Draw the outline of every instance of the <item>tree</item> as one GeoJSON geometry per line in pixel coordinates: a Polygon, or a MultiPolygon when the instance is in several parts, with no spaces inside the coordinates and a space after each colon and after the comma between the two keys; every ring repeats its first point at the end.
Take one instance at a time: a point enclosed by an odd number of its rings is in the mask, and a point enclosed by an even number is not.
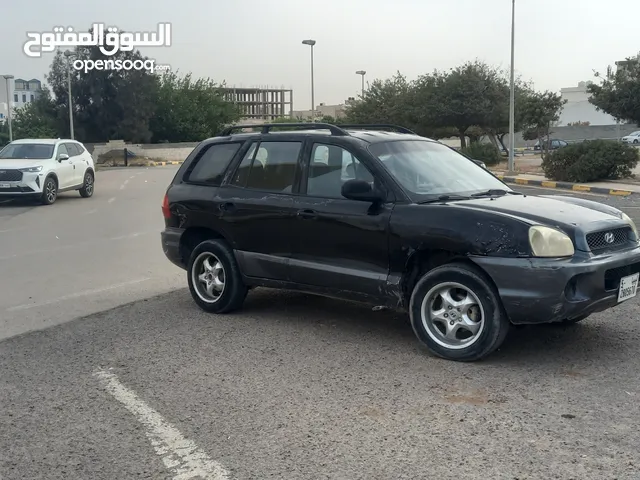
{"type": "Polygon", "coordinates": [[[56,104],[52,98],[48,88],[44,87],[42,92],[34,101],[27,104],[23,107],[14,110],[14,117],[12,120],[13,139],[30,138],[57,138],[63,136],[60,132],[64,130],[63,124],[62,111],[56,104]]]}
{"type": "Polygon", "coordinates": [[[508,119],[509,101],[509,87],[502,72],[482,62],[468,62],[445,73],[439,72],[420,77],[416,83],[416,97],[413,103],[413,110],[419,109],[423,111],[421,118],[423,124],[436,128],[455,127],[463,149],[466,145],[466,134],[472,133],[472,141],[477,141],[480,135],[468,131],[472,127],[477,127],[481,130],[489,128],[494,130],[504,124],[505,114],[508,119]]]}
{"type": "MultiPolygon", "coordinates": [[[[520,112],[523,129],[523,139],[528,140],[538,139],[542,148],[542,138],[546,137],[549,144],[552,124],[558,120],[563,106],[566,102],[560,95],[549,91],[543,92],[530,92],[524,97],[520,106],[521,110],[520,112]]],[[[545,149],[541,148],[543,157],[545,149]]],[[[550,150],[548,144],[546,150],[550,150]]]]}
{"type": "Polygon", "coordinates": [[[604,76],[596,72],[596,77],[600,79],[600,83],[592,83],[588,85],[587,90],[590,95],[589,100],[599,111],[603,111],[620,121],[625,121],[640,125],[640,55],[637,59],[628,58],[624,68],[619,68],[614,72],[610,66],[604,76]]]}
{"type": "Polygon", "coordinates": [[[346,123],[368,123],[372,124],[379,123],[390,123],[410,127],[408,102],[411,85],[404,76],[397,72],[395,76],[384,81],[377,79],[372,82],[364,98],[356,100],[345,108],[346,123]]]}
{"type": "MultiPolygon", "coordinates": [[[[71,70],[74,118],[74,128],[78,139],[85,142],[98,142],[113,139],[120,139],[131,142],[144,143],[151,141],[152,133],[149,128],[149,121],[155,111],[158,77],[146,70],[126,69],[116,70],[95,68],[90,70],[71,70]]],[[[69,62],[59,50],[55,55],[49,74],[46,78],[54,93],[57,106],[69,107],[67,78],[69,62]]],[[[117,51],[113,56],[105,56],[98,46],[80,46],[75,48],[72,60],[113,61],[142,61],[149,60],[137,51],[117,51]]],[[[64,126],[64,137],[70,134],[68,126],[64,126]]]]}
{"type": "Polygon", "coordinates": [[[225,126],[237,121],[240,116],[237,107],[232,103],[225,100],[218,85],[210,79],[201,79],[193,80],[191,74],[179,78],[177,73],[169,72],[160,77],[155,103],[156,107],[153,115],[150,120],[150,128],[153,142],[194,142],[213,136],[225,126]]]}

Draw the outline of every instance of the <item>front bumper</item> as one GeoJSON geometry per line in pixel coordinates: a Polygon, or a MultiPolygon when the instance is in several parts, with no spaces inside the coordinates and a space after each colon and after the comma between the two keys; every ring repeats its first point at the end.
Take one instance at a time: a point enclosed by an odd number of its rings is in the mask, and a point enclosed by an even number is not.
{"type": "Polygon", "coordinates": [[[485,271],[494,281],[506,312],[513,324],[531,324],[556,322],[606,310],[618,304],[618,290],[621,278],[640,272],[640,246],[634,248],[597,256],[581,253],[571,259],[472,257],[473,261],[485,271]]]}
{"type": "Polygon", "coordinates": [[[184,229],[167,227],[161,233],[161,241],[164,254],[173,264],[183,269],[186,269],[186,265],[182,257],[180,249],[180,242],[184,229]]]}
{"type": "Polygon", "coordinates": [[[22,179],[18,181],[10,181],[0,180],[0,195],[6,196],[36,195],[42,193],[42,187],[45,177],[43,173],[31,172],[22,172],[22,179]]]}

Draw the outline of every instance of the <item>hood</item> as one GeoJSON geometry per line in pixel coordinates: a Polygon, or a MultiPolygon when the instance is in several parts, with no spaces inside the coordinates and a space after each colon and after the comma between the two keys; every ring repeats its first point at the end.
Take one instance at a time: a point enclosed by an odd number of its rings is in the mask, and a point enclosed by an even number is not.
{"type": "Polygon", "coordinates": [[[513,216],[532,224],[540,224],[561,229],[575,238],[576,231],[586,232],[618,227],[628,225],[621,217],[621,211],[615,208],[595,202],[578,198],[555,195],[542,196],[520,195],[506,195],[499,197],[478,199],[455,202],[457,206],[495,212],[501,214],[513,216]]]}
{"type": "Polygon", "coordinates": [[[15,169],[20,169],[38,166],[46,167],[46,166],[51,164],[54,160],[52,159],[0,159],[0,171],[4,170],[15,169]]]}

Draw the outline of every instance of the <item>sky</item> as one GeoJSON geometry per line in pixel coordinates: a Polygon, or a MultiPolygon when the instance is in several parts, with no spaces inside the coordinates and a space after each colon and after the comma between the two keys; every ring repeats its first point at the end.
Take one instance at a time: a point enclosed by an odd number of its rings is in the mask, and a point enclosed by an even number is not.
{"type": "MultiPolygon", "coordinates": [[[[293,89],[294,110],[310,109],[311,102],[310,47],[300,43],[306,38],[314,39],[315,103],[338,104],[360,93],[361,78],[355,71],[366,70],[366,81],[388,78],[399,71],[410,79],[437,69],[444,70],[477,59],[508,70],[510,63],[511,0],[178,0],[111,0],[104,2],[81,0],[31,0],[27,2],[5,1],[1,9],[3,21],[0,49],[0,74],[12,74],[18,78],[45,78],[54,55],[46,52],[41,58],[30,58],[22,52],[27,32],[52,32],[55,26],[73,27],[75,31],[87,31],[95,21],[131,32],[156,31],[158,22],[172,23],[172,45],[168,47],[148,47],[139,49],[145,55],[181,74],[191,72],[194,77],[207,77],[230,86],[267,86],[293,89]]],[[[640,12],[637,0],[516,0],[515,74],[533,82],[537,89],[559,90],[593,78],[593,71],[605,71],[608,65],[640,52],[640,36],[636,20],[640,12]]]]}

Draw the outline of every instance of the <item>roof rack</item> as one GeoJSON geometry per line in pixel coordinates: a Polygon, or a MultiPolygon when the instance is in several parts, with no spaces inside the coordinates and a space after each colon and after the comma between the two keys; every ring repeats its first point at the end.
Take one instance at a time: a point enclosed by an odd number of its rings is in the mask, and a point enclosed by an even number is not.
{"type": "Polygon", "coordinates": [[[388,124],[339,124],[338,127],[343,128],[361,129],[395,130],[401,133],[411,134],[416,135],[416,133],[404,127],[396,125],[388,124]]]}
{"type": "Polygon", "coordinates": [[[225,128],[221,133],[221,136],[228,136],[235,130],[239,130],[247,128],[261,128],[261,133],[264,134],[269,133],[272,128],[285,127],[300,127],[304,129],[326,129],[330,130],[331,134],[337,136],[349,136],[348,132],[339,127],[338,126],[326,123],[305,122],[301,123],[277,123],[253,125],[236,125],[225,128]]]}

